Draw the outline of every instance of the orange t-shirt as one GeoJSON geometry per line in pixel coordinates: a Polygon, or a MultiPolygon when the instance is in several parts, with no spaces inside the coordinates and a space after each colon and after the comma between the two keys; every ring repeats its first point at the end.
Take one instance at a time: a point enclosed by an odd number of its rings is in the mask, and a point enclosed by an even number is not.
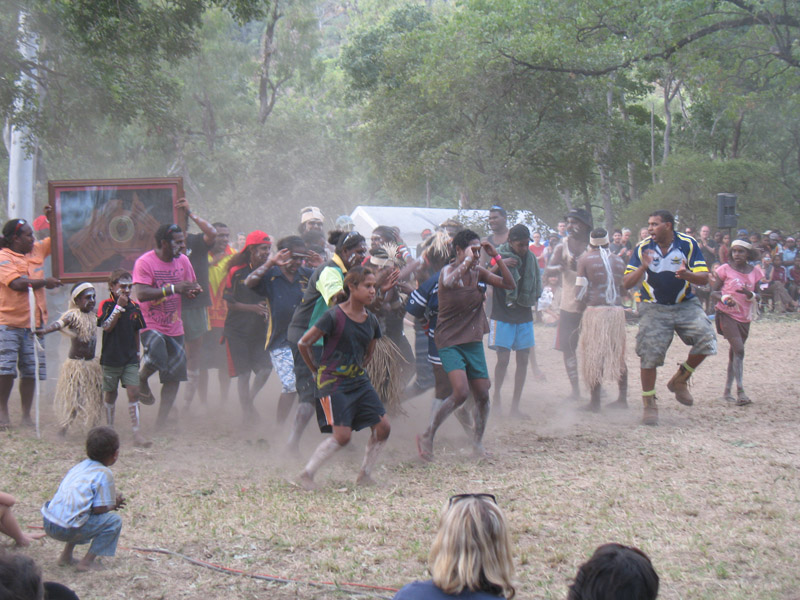
{"type": "MultiPolygon", "coordinates": [[[[20,292],[10,289],[9,284],[20,277],[27,277],[31,279],[44,279],[44,259],[50,254],[51,246],[50,237],[40,242],[36,242],[31,253],[24,255],[15,252],[7,248],[0,249],[0,325],[4,325],[19,328],[30,328],[29,300],[27,290],[20,292]]],[[[38,328],[47,322],[47,309],[44,287],[34,291],[36,302],[36,322],[38,328]]]]}

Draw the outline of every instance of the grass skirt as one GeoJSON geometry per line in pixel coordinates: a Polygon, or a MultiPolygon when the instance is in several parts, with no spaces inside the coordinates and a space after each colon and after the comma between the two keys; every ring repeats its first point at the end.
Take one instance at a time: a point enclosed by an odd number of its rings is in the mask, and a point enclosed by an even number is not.
{"type": "Polygon", "coordinates": [[[620,306],[598,306],[586,308],[581,320],[580,337],[578,347],[578,359],[584,381],[591,389],[605,381],[617,382],[625,369],[625,360],[626,338],[624,309],[620,306]]]}
{"type": "Polygon", "coordinates": [[[77,419],[81,419],[84,425],[88,427],[93,427],[100,423],[103,411],[102,388],[102,368],[97,359],[89,361],[78,359],[66,359],[62,365],[60,370],[56,388],[55,401],[55,409],[59,427],[64,430],[77,419]]]}
{"type": "Polygon", "coordinates": [[[403,413],[400,407],[402,398],[403,386],[402,374],[407,362],[396,344],[387,336],[383,336],[377,340],[370,362],[365,366],[365,370],[387,412],[391,416],[403,413]]]}

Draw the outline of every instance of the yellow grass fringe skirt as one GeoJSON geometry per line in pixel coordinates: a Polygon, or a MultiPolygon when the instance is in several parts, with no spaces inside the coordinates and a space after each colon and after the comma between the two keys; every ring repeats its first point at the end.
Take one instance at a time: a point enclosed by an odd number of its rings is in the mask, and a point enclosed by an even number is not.
{"type": "Polygon", "coordinates": [[[371,382],[387,412],[391,416],[404,413],[401,408],[402,394],[402,372],[407,363],[397,345],[387,336],[383,336],[377,340],[370,362],[365,366],[365,370],[371,382]]]}
{"type": "Polygon", "coordinates": [[[59,427],[64,429],[70,426],[76,419],[80,419],[86,427],[93,427],[100,423],[103,411],[102,388],[102,368],[97,359],[88,361],[80,359],[66,359],[62,365],[60,370],[56,388],[55,401],[55,409],[59,427]]]}
{"type": "Polygon", "coordinates": [[[605,381],[617,382],[625,369],[626,338],[624,309],[620,306],[598,306],[586,308],[581,320],[580,337],[578,347],[578,359],[584,381],[591,388],[605,381]]]}

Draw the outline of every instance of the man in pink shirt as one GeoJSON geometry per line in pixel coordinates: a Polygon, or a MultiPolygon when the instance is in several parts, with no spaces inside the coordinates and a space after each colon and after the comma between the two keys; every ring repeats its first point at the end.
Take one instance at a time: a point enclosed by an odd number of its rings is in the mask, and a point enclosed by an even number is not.
{"type": "Polygon", "coordinates": [[[180,382],[187,380],[186,360],[183,324],[181,320],[181,297],[194,298],[202,291],[190,262],[185,253],[185,235],[179,226],[172,224],[164,224],[159,227],[155,234],[156,248],[142,255],[135,263],[133,271],[134,292],[140,304],[147,328],[140,333],[143,350],[140,374],[140,403],[152,405],[155,401],[148,384],[149,377],[158,370],[162,385],[161,400],[156,427],[163,427],[177,394],[180,382]]]}

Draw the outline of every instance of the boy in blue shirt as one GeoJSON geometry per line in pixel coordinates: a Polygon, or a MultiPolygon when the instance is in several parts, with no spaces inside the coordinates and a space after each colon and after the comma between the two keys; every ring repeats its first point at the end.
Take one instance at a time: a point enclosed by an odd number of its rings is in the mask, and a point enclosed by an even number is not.
{"type": "Polygon", "coordinates": [[[76,564],[77,571],[87,571],[93,567],[96,556],[114,556],[122,525],[121,516],[111,513],[121,508],[125,505],[124,496],[116,493],[113,475],[109,467],[118,460],[120,444],[118,434],[110,427],[102,426],[91,429],[87,437],[86,445],[87,459],[74,466],[63,479],[54,497],[42,507],[44,529],[48,536],[67,543],[58,561],[59,565],[76,564]],[[74,545],[91,543],[89,550],[78,563],[73,557],[74,545]]]}

